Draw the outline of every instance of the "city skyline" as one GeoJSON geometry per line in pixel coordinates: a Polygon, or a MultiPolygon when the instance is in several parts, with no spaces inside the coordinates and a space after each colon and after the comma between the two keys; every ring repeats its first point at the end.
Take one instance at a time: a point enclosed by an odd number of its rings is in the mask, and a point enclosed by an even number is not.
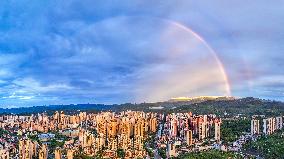
{"type": "Polygon", "coordinates": [[[229,2],[220,0],[216,2],[200,1],[154,1],[125,1],[113,2],[73,0],[69,1],[47,1],[0,1],[0,108],[41,105],[80,103],[99,103],[152,102],[165,101],[174,97],[189,96],[232,96],[243,97],[250,96],[283,101],[284,93],[284,65],[283,61],[284,23],[284,1],[272,2],[268,5],[266,1],[262,0],[257,3],[233,0],[229,2]]]}

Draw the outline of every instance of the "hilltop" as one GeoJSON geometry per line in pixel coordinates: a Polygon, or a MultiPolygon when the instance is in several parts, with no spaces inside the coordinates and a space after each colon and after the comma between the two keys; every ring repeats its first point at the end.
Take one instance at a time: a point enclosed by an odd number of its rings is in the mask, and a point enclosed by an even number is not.
{"type": "Polygon", "coordinates": [[[236,97],[228,96],[200,96],[196,97],[176,97],[172,98],[169,100],[167,101],[170,102],[193,102],[197,103],[195,102],[200,102],[210,100],[215,100],[217,101],[222,100],[220,101],[225,100],[232,100],[237,99],[236,97]]]}

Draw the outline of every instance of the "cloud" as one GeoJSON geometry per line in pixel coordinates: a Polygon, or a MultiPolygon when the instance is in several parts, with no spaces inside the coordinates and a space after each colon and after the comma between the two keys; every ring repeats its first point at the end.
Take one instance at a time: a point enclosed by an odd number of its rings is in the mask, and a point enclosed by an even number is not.
{"type": "Polygon", "coordinates": [[[5,97],[1,97],[4,99],[8,99],[6,98],[13,99],[27,100],[29,100],[33,98],[35,97],[33,96],[28,96],[16,95],[15,91],[12,95],[5,97]]]}
{"type": "Polygon", "coordinates": [[[22,79],[18,79],[12,82],[18,87],[21,88],[19,91],[24,92],[29,91],[41,93],[39,92],[45,92],[60,91],[58,90],[65,91],[71,89],[72,89],[72,87],[67,85],[68,84],[61,83],[57,83],[53,84],[45,85],[40,84],[40,83],[32,78],[26,78],[22,79]]]}
{"type": "Polygon", "coordinates": [[[83,2],[76,0],[67,1],[35,1],[30,3],[15,1],[0,1],[0,93],[2,106],[40,105],[44,104],[100,102],[113,103],[130,102],[149,100],[153,101],[166,99],[173,96],[185,96],[207,94],[223,94],[224,82],[213,58],[199,41],[186,32],[158,19],[167,19],[179,22],[192,29],[202,36],[216,51],[226,68],[234,95],[243,96],[270,96],[269,91],[278,91],[276,98],[283,99],[282,81],[281,83],[284,66],[283,61],[283,48],[282,44],[284,39],[283,28],[283,2],[271,2],[268,6],[266,1],[251,2],[237,1],[219,1],[215,2],[201,1],[171,1],[167,0],[150,2],[140,1],[127,1],[111,2],[87,0],[83,2]]]}

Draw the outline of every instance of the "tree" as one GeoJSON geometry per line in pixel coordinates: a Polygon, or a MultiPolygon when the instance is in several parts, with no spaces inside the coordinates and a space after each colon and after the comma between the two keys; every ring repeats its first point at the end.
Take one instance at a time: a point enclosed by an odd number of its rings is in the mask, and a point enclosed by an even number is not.
{"type": "Polygon", "coordinates": [[[125,153],[123,149],[118,149],[117,152],[117,156],[120,158],[125,158],[125,153]]]}

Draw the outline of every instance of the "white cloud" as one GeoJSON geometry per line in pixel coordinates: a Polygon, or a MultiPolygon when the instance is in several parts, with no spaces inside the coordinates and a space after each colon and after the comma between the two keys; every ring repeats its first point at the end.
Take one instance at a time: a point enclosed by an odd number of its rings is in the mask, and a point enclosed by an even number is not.
{"type": "Polygon", "coordinates": [[[6,99],[16,99],[25,100],[29,100],[33,98],[34,98],[34,96],[30,96],[18,95],[14,92],[13,94],[12,92],[12,95],[5,97],[5,96],[1,98],[6,99]]]}
{"type": "Polygon", "coordinates": [[[50,84],[44,85],[42,84],[38,81],[32,78],[25,78],[21,79],[18,79],[13,81],[14,84],[20,87],[21,88],[17,91],[26,92],[30,92],[39,93],[43,92],[60,91],[64,91],[68,90],[73,89],[73,87],[68,85],[69,84],[61,83],[50,84]]]}

